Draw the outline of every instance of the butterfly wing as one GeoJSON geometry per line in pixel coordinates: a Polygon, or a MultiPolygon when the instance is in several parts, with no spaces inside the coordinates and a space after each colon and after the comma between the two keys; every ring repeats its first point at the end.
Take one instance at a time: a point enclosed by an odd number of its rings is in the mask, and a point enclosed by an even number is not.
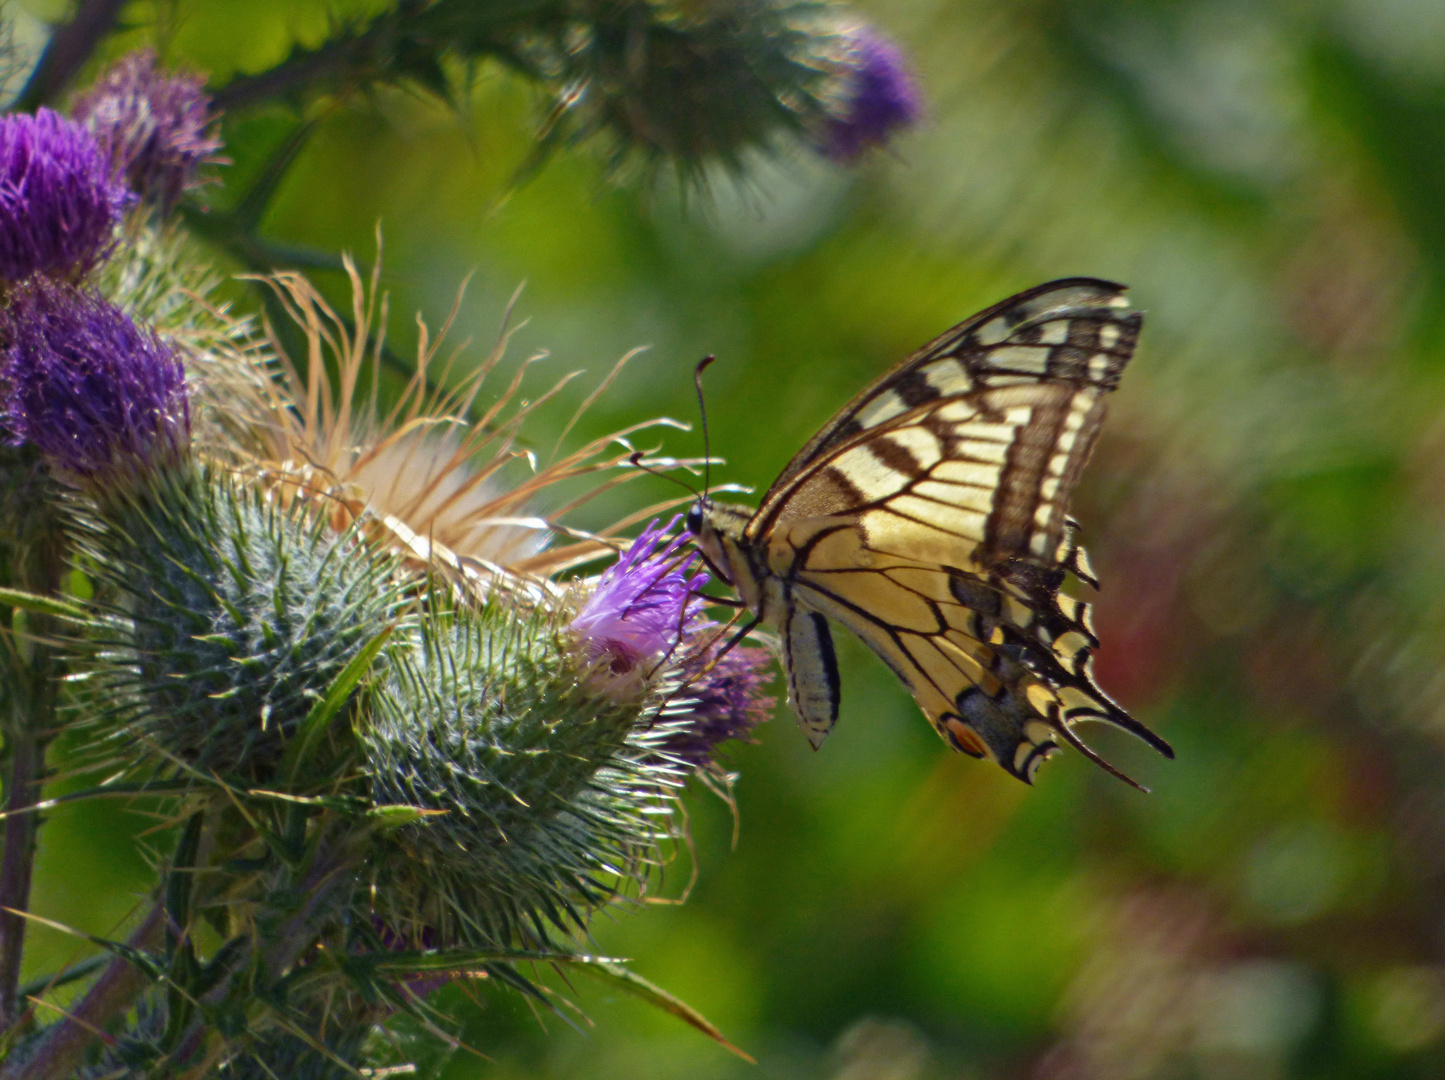
{"type": "Polygon", "coordinates": [[[944,332],[855,396],[792,459],[763,498],[765,508],[808,467],[861,432],[943,396],[959,396],[979,385],[1001,385],[1010,378],[1039,378],[1041,364],[1066,376],[1102,349],[1113,358],[1095,379],[1106,392],[1115,388],[1136,344],[1141,315],[1129,311],[1124,286],[1094,278],[1069,278],[1043,284],[997,303],[944,332]]]}
{"type": "Polygon", "coordinates": [[[1084,604],[1059,592],[1068,570],[1090,580],[1070,525],[1067,506],[1103,420],[1104,401],[1132,354],[1142,317],[1129,309],[1119,286],[1091,279],[1072,279],[1031,289],[960,324],[896,368],[848,405],[788,466],[746,528],[745,537],[788,590],[788,602],[837,620],[859,635],[901,677],[943,737],[962,752],[993,759],[1026,781],[1062,737],[1116,774],[1073,735],[1071,721],[1091,716],[1124,727],[1172,757],[1167,744],[1112,702],[1092,680],[1089,654],[1097,646],[1084,604]]]}

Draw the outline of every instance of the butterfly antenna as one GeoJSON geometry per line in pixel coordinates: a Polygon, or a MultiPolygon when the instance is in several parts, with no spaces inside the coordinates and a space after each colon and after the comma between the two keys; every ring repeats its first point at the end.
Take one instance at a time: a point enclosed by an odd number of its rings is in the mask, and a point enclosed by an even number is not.
{"type": "Polygon", "coordinates": [[[628,458],[630,463],[643,471],[668,481],[675,483],[689,491],[694,497],[703,498],[695,488],[676,477],[646,464],[642,460],[645,455],[644,451],[635,451],[628,458]]]}
{"type": "Polygon", "coordinates": [[[700,409],[701,425],[704,442],[704,486],[701,498],[703,502],[708,502],[707,496],[710,489],[710,446],[702,378],[703,373],[707,367],[715,361],[715,355],[709,354],[699,361],[694,370],[694,381],[700,409]]]}

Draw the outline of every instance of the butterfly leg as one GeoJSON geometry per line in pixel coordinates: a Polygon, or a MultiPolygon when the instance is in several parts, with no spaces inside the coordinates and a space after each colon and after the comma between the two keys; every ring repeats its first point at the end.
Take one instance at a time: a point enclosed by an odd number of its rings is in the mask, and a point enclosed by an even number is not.
{"type": "Polygon", "coordinates": [[[753,619],[737,630],[729,640],[715,655],[712,660],[714,664],[736,646],[764,620],[759,616],[755,616],[753,619]]]}

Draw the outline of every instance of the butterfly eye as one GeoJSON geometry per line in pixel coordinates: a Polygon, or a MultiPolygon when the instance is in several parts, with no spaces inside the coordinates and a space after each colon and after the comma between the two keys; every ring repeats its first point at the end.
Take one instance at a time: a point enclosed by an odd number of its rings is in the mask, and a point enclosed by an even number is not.
{"type": "Polygon", "coordinates": [[[688,511],[684,522],[686,530],[694,535],[700,535],[702,524],[702,509],[700,505],[696,504],[688,511]]]}

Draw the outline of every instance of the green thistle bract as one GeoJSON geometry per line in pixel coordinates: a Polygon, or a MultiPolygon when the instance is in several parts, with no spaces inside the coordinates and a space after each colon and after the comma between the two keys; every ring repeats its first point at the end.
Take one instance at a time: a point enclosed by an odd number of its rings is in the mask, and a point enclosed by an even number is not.
{"type": "Polygon", "coordinates": [[[359,739],[375,805],[413,807],[428,815],[379,835],[369,915],[404,937],[419,938],[426,932],[443,949],[457,944],[547,946],[556,934],[580,930],[588,912],[641,885],[661,843],[675,836],[671,801],[686,775],[680,764],[662,759],[657,749],[672,729],[655,721],[656,703],[650,695],[621,704],[588,690],[585,661],[578,657],[565,626],[576,610],[559,598],[546,596],[534,606],[501,593],[481,611],[443,604],[417,631],[414,649],[396,664],[359,739]]]}
{"type": "Polygon", "coordinates": [[[162,752],[204,772],[215,771],[251,780],[264,778],[278,762],[287,741],[351,661],[396,619],[401,593],[389,561],[370,552],[353,534],[339,535],[301,513],[285,511],[217,468],[186,463],[107,503],[82,526],[83,546],[99,577],[121,596],[118,625],[126,628],[103,655],[105,681],[113,696],[109,711],[127,736],[139,736],[162,752]]]}

